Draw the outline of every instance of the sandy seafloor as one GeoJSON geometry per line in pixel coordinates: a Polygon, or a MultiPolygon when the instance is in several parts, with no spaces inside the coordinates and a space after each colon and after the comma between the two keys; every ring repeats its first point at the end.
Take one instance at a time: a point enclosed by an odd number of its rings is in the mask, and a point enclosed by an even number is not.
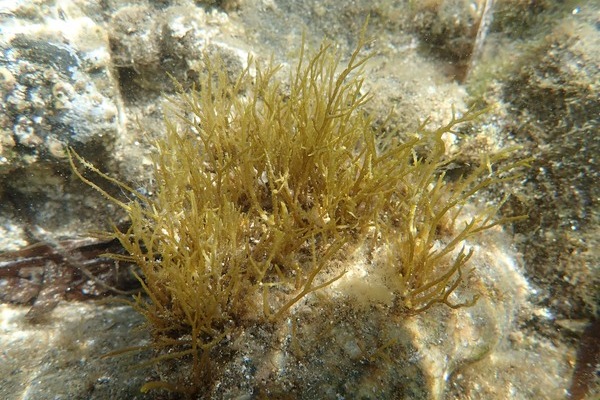
{"type": "MultiPolygon", "coordinates": [[[[330,300],[316,307],[311,299],[297,305],[290,318],[268,328],[255,325],[230,342],[232,351],[216,356],[221,365],[205,398],[258,399],[600,399],[598,331],[590,330],[597,318],[600,287],[599,229],[600,171],[600,5],[597,1],[453,0],[408,1],[226,0],[219,1],[17,0],[0,3],[0,251],[13,251],[40,240],[51,244],[109,227],[109,221],[123,218],[115,208],[75,178],[64,155],[65,146],[75,146],[90,162],[143,189],[150,180],[148,135],[161,135],[163,93],[172,94],[170,74],[178,80],[188,79],[206,52],[219,55],[234,72],[250,51],[258,60],[272,58],[284,64],[293,60],[304,32],[308,46],[316,47],[325,37],[348,55],[366,18],[370,16],[367,34],[372,39],[364,86],[374,94],[367,108],[377,123],[386,120],[386,129],[404,137],[428,117],[434,127],[448,121],[453,107],[462,111],[475,101],[491,106],[488,114],[459,137],[449,138],[449,150],[459,152],[465,164],[478,159],[480,152],[518,144],[518,157],[533,157],[520,182],[485,195],[501,198],[507,190],[512,193],[501,212],[528,215],[528,220],[489,232],[468,244],[477,251],[470,263],[474,270],[466,284],[485,294],[474,307],[454,310],[441,306],[411,317],[388,316],[383,308],[348,309],[347,302],[334,302],[339,293],[352,293],[350,303],[372,288],[362,286],[359,266],[348,266],[350,274],[320,295],[330,300]],[[368,351],[387,342],[394,344],[383,354],[368,351]]],[[[62,300],[34,323],[25,317],[35,296],[24,302],[16,298],[0,306],[0,399],[162,399],[183,397],[166,391],[139,392],[145,381],[186,373],[185,361],[175,366],[141,365],[150,352],[104,357],[109,352],[150,343],[141,316],[128,306],[108,300],[62,300]]],[[[0,291],[5,302],[18,284],[28,288],[41,284],[29,270],[12,280],[0,272],[0,291]]]]}

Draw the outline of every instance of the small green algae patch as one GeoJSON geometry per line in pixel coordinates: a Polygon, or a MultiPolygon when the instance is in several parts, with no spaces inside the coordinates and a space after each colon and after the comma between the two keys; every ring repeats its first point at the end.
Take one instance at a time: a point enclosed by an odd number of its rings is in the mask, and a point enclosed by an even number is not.
{"type": "MultiPolygon", "coordinates": [[[[380,144],[369,118],[361,108],[371,97],[363,91],[363,69],[368,58],[359,54],[365,43],[363,39],[348,61],[340,66],[341,56],[328,44],[308,56],[303,45],[296,66],[290,69],[288,81],[278,79],[282,66],[249,60],[248,67],[232,80],[217,59],[206,62],[206,72],[197,87],[185,92],[182,87],[171,104],[176,116],[167,120],[165,136],[155,141],[153,195],[145,196],[105,174],[71,151],[71,163],[76,174],[127,212],[132,224],[125,230],[116,229],[110,234],[119,240],[129,255],[116,257],[137,263],[145,295],[136,297],[134,307],[145,316],[157,349],[163,352],[154,361],[191,356],[193,369],[188,385],[200,386],[211,351],[229,336],[254,323],[272,324],[289,314],[291,308],[308,295],[333,283],[344,274],[344,255],[355,246],[366,246],[369,252],[385,255],[388,285],[394,292],[394,309],[399,312],[419,312],[441,302],[455,308],[471,304],[477,299],[454,305],[448,298],[462,281],[471,252],[462,249],[465,239],[511,218],[496,219],[500,201],[473,215],[464,213],[466,203],[479,192],[495,184],[516,178],[518,162],[510,162],[510,150],[483,155],[481,163],[465,176],[447,180],[444,172],[453,159],[446,154],[443,134],[453,133],[458,124],[474,120],[481,112],[470,111],[433,131],[428,130],[425,123],[406,143],[390,140],[380,144]],[[127,192],[132,201],[118,200],[84,177],[80,169],[88,169],[127,192]]],[[[182,389],[164,382],[152,382],[144,388],[182,389]]]]}

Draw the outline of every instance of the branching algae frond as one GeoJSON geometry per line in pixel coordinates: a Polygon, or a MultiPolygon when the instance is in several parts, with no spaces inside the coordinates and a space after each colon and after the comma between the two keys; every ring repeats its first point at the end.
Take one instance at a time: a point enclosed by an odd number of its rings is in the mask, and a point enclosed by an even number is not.
{"type": "MultiPolygon", "coordinates": [[[[471,111],[432,132],[424,126],[409,141],[380,146],[370,120],[360,108],[370,99],[363,91],[363,69],[368,58],[360,56],[363,41],[340,69],[340,56],[328,44],[309,57],[302,48],[298,62],[284,84],[276,78],[281,66],[250,61],[248,67],[232,82],[218,62],[207,61],[207,73],[196,88],[186,92],[181,87],[173,105],[177,117],[167,121],[165,135],[154,143],[154,196],[145,196],[103,173],[71,151],[71,163],[76,174],[130,214],[130,228],[113,232],[129,254],[125,259],[138,263],[145,295],[135,299],[135,306],[146,318],[158,349],[169,350],[157,360],[189,356],[193,359],[193,379],[199,378],[208,353],[227,336],[252,323],[267,323],[279,320],[302,298],[333,283],[345,273],[339,267],[343,251],[350,246],[365,245],[373,252],[382,250],[399,311],[418,312],[440,302],[455,307],[468,304],[452,304],[448,298],[461,281],[470,252],[459,250],[466,238],[509,219],[494,219],[499,205],[494,205],[465,221],[463,206],[472,196],[494,184],[517,177],[516,163],[507,162],[510,150],[487,156],[467,175],[455,180],[445,179],[443,170],[453,160],[447,156],[442,136],[461,123],[475,119],[480,113],[471,111]],[[78,168],[89,169],[131,195],[133,201],[116,200],[82,175],[78,168]],[[449,238],[439,234],[442,229],[451,232],[449,238]]],[[[165,383],[152,383],[145,388],[170,387],[165,383]]]]}

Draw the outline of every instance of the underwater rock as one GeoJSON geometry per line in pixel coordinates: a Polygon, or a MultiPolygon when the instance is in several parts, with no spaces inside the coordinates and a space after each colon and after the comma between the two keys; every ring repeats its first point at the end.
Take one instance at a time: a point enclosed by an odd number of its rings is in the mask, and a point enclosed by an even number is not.
{"type": "MultiPolygon", "coordinates": [[[[593,97],[597,75],[597,29],[592,21],[575,35],[568,34],[524,60],[522,74],[494,76],[497,92],[486,94],[489,104],[508,103],[513,111],[498,118],[494,109],[483,130],[476,123],[458,136],[443,138],[453,155],[462,152],[459,165],[449,165],[449,175],[468,171],[479,149],[523,142],[523,122],[541,120],[541,128],[529,133],[538,162],[551,164],[533,168],[537,180],[530,194],[508,201],[518,213],[530,213],[533,219],[515,226],[522,244],[516,253],[510,232],[492,231],[467,243],[477,251],[469,263],[476,269],[454,293],[451,301],[467,302],[475,291],[483,295],[472,308],[433,307],[418,315],[393,314],[388,307],[391,297],[381,280],[363,279],[368,271],[358,257],[341,280],[297,303],[286,317],[273,326],[250,325],[237,336],[225,336],[222,350],[215,355],[210,397],[271,398],[483,399],[565,398],[575,360],[577,332],[563,333],[554,317],[586,317],[595,303],[592,291],[598,238],[594,198],[593,139],[597,98],[593,97]],[[494,137],[463,147],[471,131],[494,137]],[[564,121],[572,130],[553,129],[564,121]],[[566,87],[568,103],[560,102],[566,87]],[[554,109],[543,109],[547,98],[554,109]]],[[[371,15],[369,32],[375,39],[368,47],[374,54],[367,67],[364,87],[375,93],[371,110],[376,127],[403,140],[410,137],[426,116],[438,127],[448,120],[453,106],[462,111],[470,101],[466,85],[449,80],[443,64],[461,59],[472,40],[477,13],[449,14],[432,23],[443,23],[452,35],[428,56],[421,51],[428,33],[404,12],[419,2],[232,1],[167,0],[137,3],[93,0],[86,2],[16,2],[1,11],[0,89],[4,97],[0,114],[0,248],[11,250],[46,236],[71,236],[121,218],[121,214],[74,180],[62,151],[68,143],[89,160],[146,196],[150,189],[151,151],[147,143],[164,134],[162,91],[172,92],[167,71],[187,87],[196,80],[203,50],[222,57],[229,75],[236,76],[251,52],[261,61],[273,55],[287,73],[287,62],[295,56],[304,29],[308,44],[320,43],[324,36],[338,43],[343,59],[366,15],[371,15]],[[457,53],[443,53],[449,44],[457,43],[457,53]],[[48,223],[46,231],[31,228],[48,223]],[[128,34],[127,21],[133,21],[133,30],[128,34]],[[225,4],[237,4],[224,13],[225,4]]],[[[151,340],[128,322],[143,323],[129,306],[107,311],[102,304],[60,303],[45,326],[24,324],[25,307],[2,306],[0,339],[12,361],[1,366],[0,398],[21,395],[29,400],[45,398],[48,388],[55,387],[58,395],[104,400],[108,397],[135,398],[144,383],[162,379],[173,382],[189,374],[189,363],[165,363],[132,370],[131,365],[144,363],[153,354],[100,358],[96,357],[128,346],[147,345],[151,340]],[[46,349],[41,361],[27,349],[46,349]],[[46,340],[49,333],[64,341],[46,340]]],[[[144,396],[148,398],[174,398],[179,395],[156,390],[144,396]]],[[[518,26],[520,13],[505,22],[494,29],[518,26]]],[[[591,2],[576,13],[594,20],[591,2]]],[[[528,24],[532,30],[544,14],[544,6],[528,24]]],[[[520,56],[510,42],[503,48],[515,57],[520,56]]]]}

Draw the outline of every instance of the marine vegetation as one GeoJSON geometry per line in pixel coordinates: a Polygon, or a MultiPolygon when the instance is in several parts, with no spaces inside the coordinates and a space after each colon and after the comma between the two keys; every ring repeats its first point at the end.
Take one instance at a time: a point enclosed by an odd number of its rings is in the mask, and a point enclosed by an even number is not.
{"type": "MultiPolygon", "coordinates": [[[[70,157],[74,173],[128,213],[130,226],[110,233],[129,253],[114,257],[137,263],[145,295],[136,296],[133,306],[145,316],[160,355],[152,361],[186,357],[191,360],[190,388],[200,384],[212,350],[231,335],[252,324],[270,324],[282,320],[303,299],[343,277],[346,250],[365,245],[369,252],[383,254],[395,299],[392,307],[398,312],[420,312],[440,303],[453,307],[472,305],[476,298],[455,305],[449,298],[464,278],[471,251],[463,250],[465,239],[512,218],[495,218],[502,200],[473,214],[465,213],[465,206],[475,194],[519,175],[509,150],[483,155],[481,163],[460,177],[447,178],[444,172],[455,159],[447,154],[444,135],[454,133],[460,124],[475,120],[482,112],[471,110],[432,131],[426,122],[405,141],[379,139],[363,107],[372,97],[363,89],[363,72],[369,57],[360,55],[365,43],[363,38],[345,63],[332,45],[324,44],[312,55],[303,45],[286,81],[284,67],[271,62],[265,65],[251,58],[237,78],[230,78],[219,60],[208,59],[201,80],[189,91],[178,85],[178,95],[170,101],[174,116],[167,118],[165,135],[154,141],[153,169],[155,185],[147,196],[102,172],[71,150],[70,157]],[[129,200],[115,198],[83,174],[86,169],[128,193],[129,200]]],[[[183,389],[162,381],[146,384],[144,390],[155,388],[183,389]]]]}

